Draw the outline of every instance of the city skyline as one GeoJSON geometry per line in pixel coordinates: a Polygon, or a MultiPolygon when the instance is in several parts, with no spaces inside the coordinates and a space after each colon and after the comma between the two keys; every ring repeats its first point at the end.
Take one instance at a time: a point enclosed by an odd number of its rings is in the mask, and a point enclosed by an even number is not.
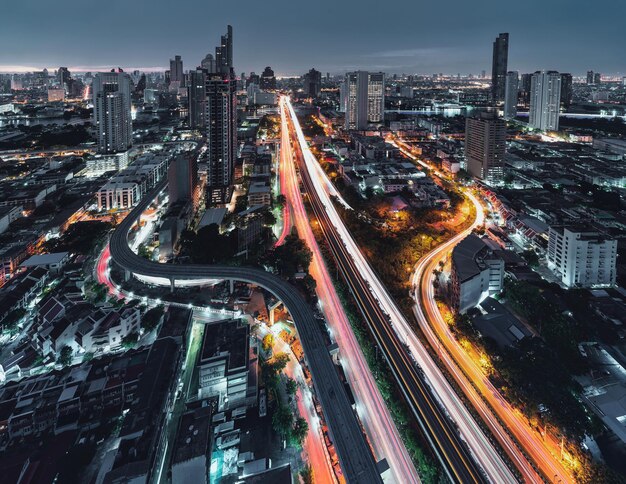
{"type": "Polygon", "coordinates": [[[353,70],[380,70],[391,73],[429,74],[442,72],[448,74],[489,72],[491,59],[490,42],[499,31],[511,33],[509,67],[524,73],[548,68],[581,76],[590,68],[611,76],[625,73],[620,48],[626,41],[626,34],[618,23],[626,12],[626,6],[603,0],[595,7],[601,12],[603,5],[612,7],[613,15],[603,19],[601,24],[579,14],[583,1],[540,3],[536,0],[527,3],[524,9],[501,7],[495,12],[493,0],[485,0],[470,6],[456,0],[449,5],[457,14],[437,21],[438,5],[419,5],[406,1],[395,5],[395,11],[382,19],[378,8],[359,8],[357,12],[348,5],[321,4],[318,10],[273,29],[276,23],[290,15],[289,5],[282,0],[276,0],[262,9],[238,11],[236,21],[226,7],[184,0],[180,8],[193,7],[196,13],[174,39],[161,35],[165,28],[171,28],[171,17],[161,14],[158,2],[151,2],[148,10],[143,0],[122,11],[120,2],[111,2],[108,9],[100,13],[96,24],[80,21],[85,9],[74,0],[61,0],[55,11],[33,10],[31,5],[11,4],[4,11],[7,22],[0,35],[0,42],[13,47],[0,54],[0,72],[23,71],[68,65],[75,70],[106,70],[118,66],[131,70],[166,70],[170,58],[181,54],[187,70],[196,67],[207,52],[212,52],[213,40],[225,23],[230,23],[240,33],[235,40],[237,72],[261,71],[265,67],[258,63],[259,53],[263,54],[264,64],[272,66],[278,76],[301,75],[313,66],[322,71],[340,74],[353,70]],[[116,22],[120,33],[109,41],[108,49],[100,49],[95,55],[91,43],[82,41],[100,26],[99,22],[116,22]],[[42,26],[36,32],[22,38],[19,31],[20,19],[25,15],[42,26]],[[69,29],[57,29],[61,16],[64,22],[75,21],[69,29]],[[54,36],[55,43],[45,43],[46,36],[54,36]]]}

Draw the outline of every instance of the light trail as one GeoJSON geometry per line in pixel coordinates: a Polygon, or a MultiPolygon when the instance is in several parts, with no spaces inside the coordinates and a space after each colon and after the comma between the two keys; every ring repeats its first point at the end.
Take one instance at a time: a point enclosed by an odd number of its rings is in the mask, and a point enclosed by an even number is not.
{"type": "MultiPolygon", "coordinates": [[[[476,219],[470,227],[430,252],[419,261],[411,278],[416,303],[414,311],[421,329],[447,368],[481,417],[489,427],[527,482],[538,482],[542,479],[517,444],[509,434],[510,431],[532,461],[548,478],[562,482],[573,482],[573,478],[561,462],[559,443],[552,439],[540,435],[532,429],[523,415],[511,406],[490,381],[481,368],[462,347],[443,318],[436,303],[433,284],[435,268],[449,256],[453,248],[476,228],[483,225],[485,221],[484,209],[476,197],[468,190],[463,191],[476,209],[476,219]],[[445,352],[441,346],[442,341],[445,347],[445,352]],[[506,425],[506,429],[502,426],[503,421],[506,425]]],[[[445,178],[444,174],[433,168],[413,154],[407,144],[401,140],[396,140],[393,144],[399,148],[406,156],[432,171],[438,177],[445,178]]]]}
{"type": "MultiPolygon", "coordinates": [[[[317,196],[319,197],[332,224],[352,258],[360,273],[367,282],[372,295],[376,300],[381,310],[385,312],[397,334],[406,346],[408,352],[421,369],[429,385],[450,417],[456,424],[463,439],[467,444],[475,460],[479,463],[491,481],[500,483],[509,482],[516,482],[516,478],[497,450],[455,392],[418,337],[366,260],[341,219],[331,199],[337,193],[309,149],[290,101],[285,101],[298,137],[306,168],[309,174],[317,196]]],[[[347,205],[339,196],[340,204],[347,205]]]]}
{"type": "Polygon", "coordinates": [[[299,237],[303,239],[312,252],[312,261],[308,271],[317,282],[316,291],[334,338],[339,346],[343,368],[357,402],[357,412],[378,460],[386,458],[393,475],[393,482],[402,483],[410,483],[419,482],[419,478],[370,370],[341,303],[310,225],[308,215],[303,203],[291,147],[285,104],[281,97],[282,144],[281,153],[281,190],[294,214],[293,221],[298,231],[299,237]]]}
{"type": "Polygon", "coordinates": [[[440,262],[448,256],[456,244],[469,235],[474,228],[484,223],[484,212],[478,200],[470,192],[466,194],[476,208],[477,218],[472,226],[432,251],[419,262],[413,275],[412,282],[415,288],[415,299],[423,303],[415,306],[416,316],[422,330],[464,392],[522,474],[527,482],[538,482],[542,479],[508,433],[510,431],[533,461],[545,475],[561,482],[573,482],[573,478],[558,459],[559,447],[553,443],[548,447],[544,439],[529,426],[524,416],[513,408],[493,385],[480,367],[460,345],[444,320],[436,304],[433,283],[435,270],[440,262]],[[441,347],[441,341],[445,345],[445,352],[441,347]],[[505,422],[506,430],[500,423],[505,422]]]}

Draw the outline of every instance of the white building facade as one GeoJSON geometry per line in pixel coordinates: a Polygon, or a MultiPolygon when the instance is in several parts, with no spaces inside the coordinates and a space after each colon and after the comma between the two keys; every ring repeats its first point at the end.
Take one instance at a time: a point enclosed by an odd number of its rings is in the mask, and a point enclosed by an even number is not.
{"type": "Polygon", "coordinates": [[[563,284],[568,287],[607,287],[615,285],[616,281],[617,240],[606,238],[596,231],[570,227],[550,227],[547,257],[548,261],[548,266],[560,279],[563,284]]]}

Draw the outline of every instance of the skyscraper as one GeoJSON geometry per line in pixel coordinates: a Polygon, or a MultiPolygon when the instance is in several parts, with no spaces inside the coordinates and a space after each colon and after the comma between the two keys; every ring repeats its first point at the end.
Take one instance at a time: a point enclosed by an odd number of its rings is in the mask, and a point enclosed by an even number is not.
{"type": "Polygon", "coordinates": [[[260,88],[264,90],[276,90],[276,79],[273,71],[270,66],[267,66],[261,75],[260,80],[260,88]]]}
{"type": "Polygon", "coordinates": [[[57,72],[57,79],[58,83],[61,87],[65,88],[67,84],[70,80],[71,76],[70,72],[67,67],[59,67],[58,71],[57,72]]]}
{"type": "Polygon", "coordinates": [[[96,73],[92,86],[94,110],[94,120],[97,131],[98,152],[103,153],[115,153],[128,150],[132,145],[131,95],[131,82],[128,74],[121,72],[96,73]]]}
{"type": "Polygon", "coordinates": [[[202,128],[205,126],[206,96],[206,83],[207,71],[203,69],[191,70],[189,74],[188,99],[189,111],[189,126],[192,128],[202,128]]]}
{"type": "Polygon", "coordinates": [[[304,91],[306,95],[310,97],[315,98],[320,94],[321,90],[321,86],[322,74],[318,71],[313,68],[308,71],[304,76],[304,91]]]}
{"type": "Polygon", "coordinates": [[[230,75],[214,74],[208,74],[206,82],[206,111],[205,122],[207,137],[207,165],[207,204],[211,205],[228,203],[232,192],[232,180],[237,149],[237,120],[236,97],[236,82],[230,75]]]}
{"type": "Polygon", "coordinates": [[[519,77],[517,71],[508,71],[506,79],[505,93],[504,116],[507,119],[514,119],[517,113],[517,108],[519,88],[519,77]]]}
{"type": "Polygon", "coordinates": [[[571,106],[573,97],[573,79],[572,74],[568,73],[561,73],[561,92],[560,101],[561,105],[564,109],[568,109],[571,106]]]}
{"type": "Polygon", "coordinates": [[[501,33],[496,39],[493,44],[492,80],[492,90],[491,94],[492,102],[495,106],[499,106],[503,104],[505,97],[506,79],[508,64],[508,53],[509,33],[501,33]]]}
{"type": "Polygon", "coordinates": [[[466,118],[465,151],[468,172],[473,176],[483,180],[490,184],[499,184],[503,178],[503,168],[506,150],[506,122],[497,116],[495,112],[484,112],[478,117],[470,117],[466,118]]]}
{"type": "Polygon", "coordinates": [[[519,100],[520,104],[526,108],[528,108],[530,104],[530,94],[532,74],[528,73],[520,75],[519,92],[519,100]]]}
{"type": "Polygon", "coordinates": [[[356,71],[358,72],[347,73],[345,79],[345,107],[346,111],[345,122],[346,129],[352,129],[361,130],[366,129],[368,123],[382,123],[384,120],[384,101],[385,85],[384,72],[372,73],[364,71],[356,71]]]}
{"type": "Polygon", "coordinates": [[[586,80],[586,84],[588,85],[590,85],[594,84],[594,71],[592,70],[588,71],[587,70],[586,80]]]}
{"type": "Polygon", "coordinates": [[[172,204],[181,200],[193,201],[195,197],[195,193],[197,185],[197,160],[195,156],[188,153],[180,154],[172,160],[168,168],[168,185],[169,203],[172,204]]]}
{"type": "Polygon", "coordinates": [[[215,61],[216,65],[216,72],[223,74],[231,74],[231,70],[233,67],[233,31],[232,26],[228,25],[226,34],[222,36],[220,44],[216,49],[215,61]]]}
{"type": "Polygon", "coordinates": [[[221,43],[216,49],[216,74],[206,73],[206,105],[204,122],[206,127],[207,145],[207,204],[211,205],[228,203],[232,192],[232,182],[235,160],[237,152],[237,116],[236,81],[232,62],[233,56],[232,46],[233,34],[232,27],[228,26],[227,33],[221,37],[221,43]]]}
{"type": "Polygon", "coordinates": [[[176,55],[174,59],[170,59],[170,84],[176,83],[176,88],[185,86],[184,85],[183,63],[180,55],[176,55]]]}
{"type": "Polygon", "coordinates": [[[209,53],[204,58],[201,62],[201,67],[207,71],[207,73],[215,73],[217,72],[216,67],[216,62],[213,55],[209,53]]]}
{"type": "Polygon", "coordinates": [[[559,114],[561,94],[561,75],[555,71],[538,71],[532,76],[531,85],[529,123],[533,128],[545,131],[557,131],[559,128],[559,114]]]}

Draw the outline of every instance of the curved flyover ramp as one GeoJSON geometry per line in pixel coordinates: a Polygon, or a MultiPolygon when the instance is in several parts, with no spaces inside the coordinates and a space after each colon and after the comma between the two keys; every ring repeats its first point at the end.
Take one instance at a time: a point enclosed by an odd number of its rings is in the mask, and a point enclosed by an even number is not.
{"type": "Polygon", "coordinates": [[[167,279],[173,288],[175,281],[220,280],[235,280],[257,285],[269,291],[285,304],[294,319],[313,380],[339,459],[342,471],[347,481],[357,483],[371,483],[382,482],[374,457],[357,420],[324,342],[318,323],[311,308],[296,289],[287,282],[272,274],[257,268],[210,265],[200,265],[162,264],[146,260],[133,252],[128,243],[128,235],[135,222],[166,185],[165,178],[150,191],[120,224],[111,236],[110,249],[112,260],[129,274],[167,279]]]}

